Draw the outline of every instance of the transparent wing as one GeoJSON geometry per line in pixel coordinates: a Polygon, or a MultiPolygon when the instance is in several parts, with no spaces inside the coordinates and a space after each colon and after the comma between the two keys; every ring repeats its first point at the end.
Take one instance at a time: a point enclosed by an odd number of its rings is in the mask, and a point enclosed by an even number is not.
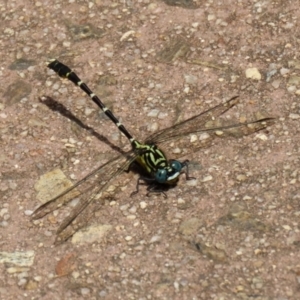
{"type": "MultiPolygon", "coordinates": [[[[168,147],[172,151],[171,158],[173,159],[177,159],[190,153],[195,152],[202,148],[208,147],[211,145],[215,138],[239,138],[248,135],[266,128],[274,123],[274,118],[266,118],[250,122],[234,124],[223,126],[218,126],[205,128],[201,128],[187,135],[173,139],[168,147]]],[[[158,147],[163,148],[164,143],[171,142],[167,138],[166,140],[161,142],[158,147]]]]}
{"type": "Polygon", "coordinates": [[[153,134],[146,139],[145,143],[148,144],[160,144],[160,143],[175,139],[182,136],[196,132],[203,131],[204,127],[207,122],[215,119],[219,116],[223,114],[238,103],[238,96],[234,96],[229,100],[214,107],[209,109],[208,110],[190,118],[172,126],[168,128],[163,129],[153,134]]]}
{"type": "Polygon", "coordinates": [[[237,95],[226,102],[218,105],[208,110],[172,126],[155,133],[148,138],[145,143],[153,143],[167,152],[172,152],[172,159],[176,159],[186,155],[192,152],[195,152],[202,148],[210,146],[214,139],[218,137],[219,138],[232,137],[237,138],[254,133],[255,132],[263,129],[273,124],[275,118],[264,118],[257,120],[243,123],[225,124],[218,117],[237,104],[238,102],[237,95]],[[166,142],[170,145],[165,146],[166,142]]]}
{"type": "Polygon", "coordinates": [[[57,233],[56,244],[65,241],[70,237],[80,228],[84,227],[91,216],[93,211],[95,211],[94,207],[90,209],[87,208],[91,202],[101,200],[101,195],[106,189],[109,183],[117,176],[125,170],[129,168],[130,164],[135,160],[137,154],[132,152],[125,156],[121,155],[113,158],[99,167],[65,191],[42,205],[32,214],[32,219],[38,219],[43,217],[53,211],[64,205],[76,197],[80,197],[79,201],[71,212],[71,214],[65,218],[58,228],[57,233]],[[83,188],[81,192],[78,191],[74,192],[77,187],[83,188]]]}
{"type": "MultiPolygon", "coordinates": [[[[82,179],[64,191],[40,206],[34,211],[31,217],[34,220],[39,219],[43,217],[53,211],[66,204],[70,201],[76,197],[81,195],[83,193],[78,191],[73,191],[78,187],[84,184],[89,182],[91,178],[91,180],[97,180],[97,177],[107,169],[113,162],[116,163],[121,159],[121,156],[115,157],[97,168],[82,179]]],[[[88,184],[91,185],[91,183],[88,184]]]]}
{"type": "Polygon", "coordinates": [[[103,203],[103,199],[102,195],[105,191],[111,181],[125,170],[129,168],[130,164],[135,160],[136,154],[132,153],[131,157],[129,158],[120,157],[126,160],[122,164],[120,161],[112,163],[109,167],[104,173],[100,180],[102,180],[98,184],[92,191],[89,197],[82,198],[80,202],[76,205],[69,216],[65,218],[58,228],[57,233],[57,237],[55,243],[56,244],[60,243],[66,240],[70,237],[77,231],[81,228],[84,227],[89,220],[92,216],[95,210],[95,206],[88,205],[92,202],[97,201],[98,205],[103,203]],[[113,170],[116,171],[109,172],[113,170]]]}

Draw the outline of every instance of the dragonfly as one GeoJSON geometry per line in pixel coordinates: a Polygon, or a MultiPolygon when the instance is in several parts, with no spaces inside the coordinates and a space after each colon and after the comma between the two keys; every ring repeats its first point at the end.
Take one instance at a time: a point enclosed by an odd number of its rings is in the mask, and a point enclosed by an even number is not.
{"type": "Polygon", "coordinates": [[[140,142],[132,136],[121,122],[117,118],[79,77],[74,71],[56,59],[52,59],[48,62],[47,66],[62,78],[66,78],[82,89],[116,126],[129,141],[131,146],[131,150],[116,156],[99,166],[85,177],[63,192],[43,204],[33,212],[32,219],[36,221],[78,197],[78,202],[67,217],[63,220],[56,232],[55,245],[64,242],[80,229],[84,227],[92,216],[95,209],[91,202],[102,205],[103,195],[113,180],[123,172],[129,170],[133,163],[137,163],[147,176],[140,176],[137,182],[136,189],[132,195],[138,192],[141,181],[151,184],[147,187],[149,192],[163,192],[162,186],[172,187],[176,185],[181,174],[185,174],[187,180],[194,178],[189,175],[189,160],[178,160],[179,156],[186,156],[189,152],[179,151],[173,151],[174,158],[169,159],[162,149],[168,143],[171,150],[189,149],[194,152],[210,144],[217,137],[238,137],[251,134],[272,125],[275,119],[271,116],[248,122],[225,125],[216,122],[220,116],[239,103],[238,96],[233,97],[225,102],[169,127],[158,131],[149,136],[144,142],[140,142]]]}

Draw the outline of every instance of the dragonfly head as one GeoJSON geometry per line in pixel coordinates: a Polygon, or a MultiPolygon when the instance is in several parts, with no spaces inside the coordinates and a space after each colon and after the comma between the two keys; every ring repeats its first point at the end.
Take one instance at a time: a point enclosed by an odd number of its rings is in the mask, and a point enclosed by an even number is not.
{"type": "Polygon", "coordinates": [[[183,167],[183,164],[176,160],[171,160],[169,166],[162,168],[158,169],[155,174],[155,180],[159,183],[171,184],[171,185],[176,183],[178,181],[179,177],[180,174],[183,167]]]}

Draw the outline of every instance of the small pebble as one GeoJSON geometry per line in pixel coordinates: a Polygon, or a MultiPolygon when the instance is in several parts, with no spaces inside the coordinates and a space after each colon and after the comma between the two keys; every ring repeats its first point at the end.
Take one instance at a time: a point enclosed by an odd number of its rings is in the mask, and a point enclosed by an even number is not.
{"type": "Polygon", "coordinates": [[[261,80],[261,76],[262,77],[258,69],[256,68],[248,68],[247,70],[246,68],[245,75],[246,73],[246,78],[257,80],[261,80]]]}
{"type": "Polygon", "coordinates": [[[140,203],[140,207],[141,209],[145,209],[146,208],[148,204],[144,201],[141,201],[140,203]]]}

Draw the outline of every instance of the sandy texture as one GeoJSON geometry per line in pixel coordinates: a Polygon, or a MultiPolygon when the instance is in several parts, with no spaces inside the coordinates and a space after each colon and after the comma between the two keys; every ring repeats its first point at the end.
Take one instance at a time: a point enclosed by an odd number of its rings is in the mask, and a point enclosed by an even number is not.
{"type": "MultiPolygon", "coordinates": [[[[299,191],[300,114],[299,11],[299,1],[187,1],[131,0],[105,1],[31,1],[25,0],[0,2],[1,23],[0,38],[1,63],[0,136],[0,299],[261,299],[299,299],[300,276],[299,191]],[[46,69],[47,58],[56,58],[73,68],[117,115],[132,134],[142,140],[155,131],[212,107],[238,94],[241,102],[226,115],[225,119],[242,121],[268,116],[277,116],[276,123],[266,130],[238,139],[217,139],[210,147],[186,156],[191,162],[190,172],[197,180],[187,181],[182,175],[177,186],[167,192],[167,199],[160,195],[146,196],[146,187],[142,185],[139,194],[129,197],[136,186],[137,172],[124,173],[114,179],[105,194],[88,208],[92,214],[86,228],[61,245],[53,246],[57,228],[79,199],[73,200],[69,207],[59,209],[39,220],[31,221],[30,214],[57,189],[41,180],[48,178],[56,182],[53,174],[63,173],[56,184],[66,187],[80,179],[97,167],[130,148],[128,142],[80,89],[46,69]],[[43,96],[51,97],[46,102],[38,100],[43,96]]],[[[171,142],[165,146],[170,156],[179,151],[171,142]]]]}

